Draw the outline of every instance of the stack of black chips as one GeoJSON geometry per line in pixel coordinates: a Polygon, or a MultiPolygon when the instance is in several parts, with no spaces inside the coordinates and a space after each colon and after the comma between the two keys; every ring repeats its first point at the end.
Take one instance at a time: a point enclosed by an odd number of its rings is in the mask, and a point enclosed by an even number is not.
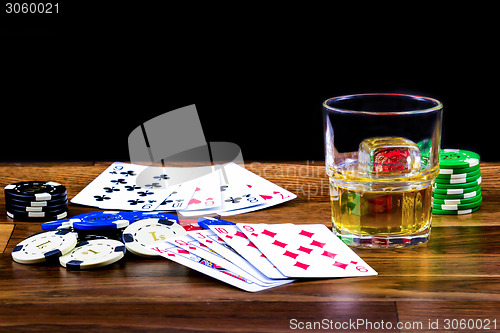
{"type": "Polygon", "coordinates": [[[56,182],[34,181],[25,181],[7,185],[4,189],[5,193],[6,207],[7,215],[11,218],[24,221],[49,221],[61,219],[67,217],[67,192],[66,187],[56,182]]]}

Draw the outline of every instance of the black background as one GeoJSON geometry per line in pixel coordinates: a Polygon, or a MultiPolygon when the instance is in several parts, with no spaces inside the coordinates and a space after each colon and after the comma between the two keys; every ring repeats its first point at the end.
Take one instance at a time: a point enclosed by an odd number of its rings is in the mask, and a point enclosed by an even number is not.
{"type": "Polygon", "coordinates": [[[423,4],[387,5],[319,6],[285,3],[271,7],[264,3],[189,3],[184,6],[171,2],[162,5],[140,2],[60,2],[60,13],[56,15],[6,15],[2,7],[1,77],[0,108],[2,115],[1,148],[0,160],[5,161],[69,161],[128,160],[127,135],[141,123],[165,112],[191,104],[196,104],[207,141],[227,141],[240,144],[245,160],[320,160],[324,159],[321,107],[323,100],[337,95],[368,92],[399,92],[423,95],[440,99],[444,105],[442,147],[468,149],[478,152],[484,161],[498,161],[497,139],[498,81],[498,49],[493,15],[497,8],[449,7],[438,8],[423,4]]]}

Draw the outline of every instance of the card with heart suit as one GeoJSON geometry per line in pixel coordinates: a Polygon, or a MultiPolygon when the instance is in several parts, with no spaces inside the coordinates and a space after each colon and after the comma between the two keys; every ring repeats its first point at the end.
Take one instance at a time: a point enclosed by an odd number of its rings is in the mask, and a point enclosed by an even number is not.
{"type": "Polygon", "coordinates": [[[267,208],[296,198],[295,194],[251,172],[235,163],[229,163],[220,169],[221,182],[220,191],[222,198],[222,203],[221,207],[209,209],[192,211],[184,210],[179,213],[185,216],[196,216],[212,214],[219,214],[223,216],[230,216],[254,211],[267,208]]]}
{"type": "Polygon", "coordinates": [[[377,275],[376,271],[367,264],[353,251],[329,230],[325,225],[317,224],[286,225],[282,224],[269,225],[263,224],[244,224],[238,223],[238,227],[276,267],[283,275],[293,278],[318,278],[364,276],[377,275]]]}
{"type": "MultiPolygon", "coordinates": [[[[246,276],[250,280],[262,286],[281,285],[283,281],[276,280],[268,278],[265,276],[242,258],[237,256],[237,260],[232,259],[232,261],[227,258],[222,252],[216,252],[203,243],[192,237],[192,235],[181,235],[183,236],[178,236],[167,239],[168,242],[216,264],[217,265],[229,270],[242,276],[246,276]]],[[[218,237],[214,234],[212,234],[216,238],[218,237]]],[[[228,249],[226,250],[230,251],[232,250],[228,249]]]]}
{"type": "Polygon", "coordinates": [[[189,251],[165,241],[150,244],[149,247],[152,251],[158,252],[161,256],[214,278],[241,289],[250,292],[256,292],[292,282],[291,280],[276,281],[276,283],[262,285],[257,283],[246,275],[240,275],[214,263],[189,251]]]}
{"type": "Polygon", "coordinates": [[[126,163],[116,162],[111,165],[75,196],[71,201],[73,203],[97,207],[104,209],[151,211],[156,210],[176,210],[185,216],[200,216],[209,214],[232,215],[240,214],[266,208],[293,199],[296,195],[276,185],[234,163],[217,166],[187,168],[155,167],[126,163]]]}
{"type": "Polygon", "coordinates": [[[236,225],[215,225],[213,226],[209,226],[211,231],[218,235],[221,239],[231,246],[231,247],[251,264],[259,270],[266,276],[273,279],[283,279],[288,278],[279,271],[275,265],[271,263],[263,253],[248,238],[236,225]]]}
{"type": "Polygon", "coordinates": [[[229,163],[225,168],[227,173],[240,180],[244,187],[246,187],[253,192],[254,195],[261,200],[254,205],[231,210],[226,209],[219,214],[223,216],[228,216],[245,213],[267,208],[296,198],[296,195],[289,191],[269,181],[234,163],[229,163]]]}
{"type": "Polygon", "coordinates": [[[331,278],[378,275],[373,269],[333,234],[325,225],[319,224],[233,224],[232,222],[208,218],[202,226],[209,229],[188,231],[187,235],[175,236],[164,241],[154,243],[150,248],[164,257],[247,291],[259,291],[293,282],[295,278],[331,278]]]}
{"type": "Polygon", "coordinates": [[[182,211],[195,211],[195,215],[198,214],[196,211],[210,209],[217,209],[221,207],[220,176],[220,170],[215,170],[215,171],[204,176],[200,178],[196,188],[192,197],[189,201],[187,207],[182,211]]]}

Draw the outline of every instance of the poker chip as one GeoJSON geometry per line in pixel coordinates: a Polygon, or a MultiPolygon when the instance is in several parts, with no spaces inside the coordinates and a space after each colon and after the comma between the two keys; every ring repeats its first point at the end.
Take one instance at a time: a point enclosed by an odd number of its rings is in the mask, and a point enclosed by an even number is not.
{"type": "Polygon", "coordinates": [[[469,203],[461,204],[438,204],[434,203],[433,205],[433,209],[444,210],[462,210],[475,208],[481,205],[482,201],[481,197],[475,201],[469,203]]]}
{"type": "Polygon", "coordinates": [[[440,168],[439,172],[439,176],[442,177],[443,177],[446,175],[455,175],[453,176],[461,175],[465,174],[472,173],[480,169],[480,166],[478,165],[470,168],[450,169],[440,168]]]}
{"type": "Polygon", "coordinates": [[[6,197],[17,198],[17,200],[34,201],[49,201],[55,199],[60,199],[66,196],[66,188],[62,185],[58,183],[54,182],[32,181],[27,181],[8,185],[4,187],[5,195],[6,197]]]}
{"type": "Polygon", "coordinates": [[[434,186],[435,188],[444,189],[452,189],[457,188],[464,189],[468,188],[475,187],[481,184],[482,180],[481,176],[475,180],[468,182],[461,183],[455,184],[451,184],[435,183],[434,186]]]}
{"type": "Polygon", "coordinates": [[[55,220],[62,219],[66,217],[67,217],[67,211],[65,211],[61,213],[53,215],[45,212],[23,212],[11,211],[7,210],[6,212],[7,216],[13,219],[19,220],[38,221],[36,222],[55,220]]]}
{"type": "Polygon", "coordinates": [[[54,259],[66,254],[72,250],[77,243],[77,234],[69,230],[58,230],[56,231],[47,231],[36,234],[27,238],[15,246],[12,252],[12,257],[14,261],[24,264],[33,264],[40,263],[54,259]]]}
{"type": "Polygon", "coordinates": [[[136,255],[149,257],[160,255],[147,248],[147,245],[151,244],[157,241],[164,240],[170,237],[182,235],[186,235],[186,230],[176,222],[165,219],[149,218],[151,219],[146,219],[140,220],[129,225],[123,232],[122,239],[125,244],[127,250],[136,255]]]}
{"type": "Polygon", "coordinates": [[[465,199],[477,196],[482,194],[481,191],[481,187],[479,186],[475,188],[472,188],[473,191],[457,194],[441,194],[434,192],[433,196],[435,200],[436,199],[440,199],[442,200],[449,199],[465,199]]]}
{"type": "Polygon", "coordinates": [[[460,215],[472,213],[480,209],[479,205],[478,207],[472,209],[458,210],[444,210],[434,209],[433,207],[432,212],[433,214],[442,215],[460,215]]]}
{"type": "Polygon", "coordinates": [[[44,230],[72,228],[76,230],[98,230],[121,229],[127,227],[133,219],[130,212],[108,211],[100,211],[98,212],[84,213],[65,220],[47,222],[42,224],[41,227],[44,230]]]}
{"type": "Polygon", "coordinates": [[[434,196],[433,203],[436,204],[465,204],[473,202],[478,200],[482,198],[481,194],[480,190],[479,193],[474,196],[466,198],[461,198],[451,199],[445,195],[444,198],[434,196]]]}
{"type": "Polygon", "coordinates": [[[80,270],[97,268],[112,264],[123,258],[126,251],[124,244],[119,241],[111,239],[92,239],[79,243],[71,252],[59,257],[60,264],[70,270],[80,270]]]}
{"type": "Polygon", "coordinates": [[[459,174],[443,175],[440,174],[436,179],[437,184],[438,183],[449,184],[454,184],[470,182],[476,180],[481,176],[480,171],[479,169],[475,171],[470,173],[459,174]]]}
{"type": "Polygon", "coordinates": [[[147,219],[155,218],[160,219],[164,219],[172,221],[178,223],[179,221],[178,217],[175,215],[170,213],[158,211],[152,211],[148,212],[140,211],[135,211],[133,212],[129,212],[129,217],[131,217],[131,219],[129,219],[130,223],[133,223],[140,220],[147,219]]]}
{"type": "Polygon", "coordinates": [[[432,210],[433,214],[465,214],[474,212],[478,209],[482,202],[481,183],[480,158],[478,154],[470,151],[457,149],[442,149],[440,152],[440,169],[433,186],[433,201],[432,210]]]}
{"type": "Polygon", "coordinates": [[[55,182],[33,181],[25,181],[8,185],[4,187],[7,214],[10,218],[27,221],[47,221],[61,219],[67,217],[67,189],[62,185],[55,182]]]}
{"type": "Polygon", "coordinates": [[[455,169],[468,168],[476,166],[480,164],[480,158],[478,154],[470,151],[457,149],[442,149],[440,152],[440,168],[447,169],[455,169]]]}

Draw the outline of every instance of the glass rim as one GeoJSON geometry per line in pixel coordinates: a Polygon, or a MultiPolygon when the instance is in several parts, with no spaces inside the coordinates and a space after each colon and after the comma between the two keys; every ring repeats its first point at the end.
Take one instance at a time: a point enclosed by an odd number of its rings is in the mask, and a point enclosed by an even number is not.
{"type": "Polygon", "coordinates": [[[364,93],[362,94],[353,94],[334,97],[328,99],[323,102],[323,107],[328,110],[333,111],[344,113],[356,114],[379,115],[403,115],[414,114],[427,113],[439,110],[441,110],[443,107],[442,103],[438,100],[433,98],[423,96],[407,94],[395,93],[364,93]],[[380,111],[358,110],[353,110],[340,108],[328,105],[327,103],[332,101],[339,100],[337,101],[351,99],[365,96],[396,96],[403,97],[414,100],[419,100],[433,103],[435,105],[431,107],[419,109],[402,111],[380,111]]]}

